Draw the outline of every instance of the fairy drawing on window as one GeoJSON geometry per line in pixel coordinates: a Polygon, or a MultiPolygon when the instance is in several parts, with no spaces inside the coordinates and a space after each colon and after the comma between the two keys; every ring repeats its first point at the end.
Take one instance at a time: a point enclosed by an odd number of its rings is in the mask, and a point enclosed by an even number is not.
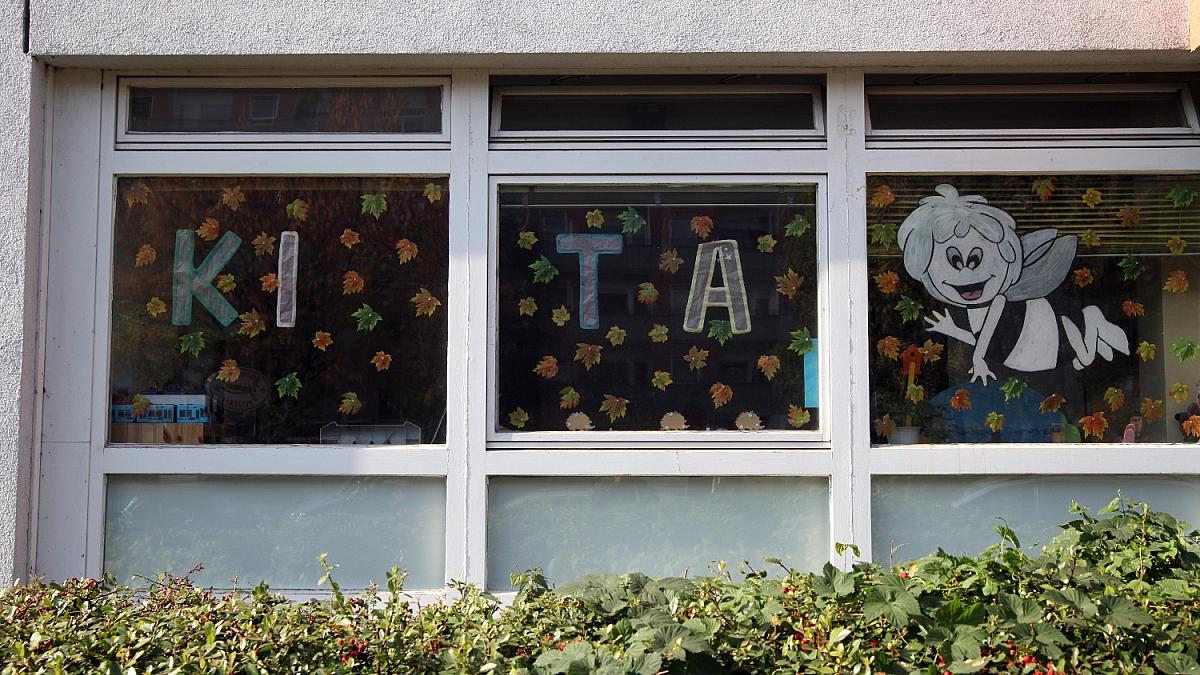
{"type": "Polygon", "coordinates": [[[925,197],[903,222],[896,234],[906,272],[934,298],[948,306],[924,317],[927,330],[973,346],[969,381],[986,384],[996,378],[991,365],[998,359],[1008,369],[1026,372],[1046,371],[1058,368],[1060,357],[1069,357],[1073,369],[1082,370],[1099,358],[1111,362],[1115,353],[1130,354],[1129,340],[1123,329],[1109,321],[1096,304],[1079,309],[1054,307],[1046,297],[1063,282],[1075,257],[1078,241],[1075,235],[1059,235],[1055,228],[1044,228],[1018,236],[1015,218],[978,195],[960,195],[952,185],[942,184],[935,188],[936,195],[925,197]],[[1017,325],[1019,319],[1020,330],[1012,340],[994,340],[998,329],[1017,325]],[[959,325],[949,308],[965,309],[966,325],[959,325]],[[1063,336],[1070,350],[1061,350],[1063,336]]]}

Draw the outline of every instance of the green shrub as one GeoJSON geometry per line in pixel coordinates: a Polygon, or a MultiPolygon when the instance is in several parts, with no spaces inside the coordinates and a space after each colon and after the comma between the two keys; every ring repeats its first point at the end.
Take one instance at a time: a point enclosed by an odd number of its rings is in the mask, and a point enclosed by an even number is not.
{"type": "Polygon", "coordinates": [[[402,594],[403,575],[393,569],[386,588],[348,598],[326,572],[333,591],[329,599],[296,604],[272,595],[264,584],[246,593],[218,594],[172,576],[141,592],[90,579],[15,587],[0,594],[0,641],[7,673],[294,672],[447,673],[973,673],[1200,673],[1200,540],[1183,522],[1118,498],[1096,518],[1075,506],[1076,519],[1036,558],[1024,554],[1013,531],[999,526],[1001,541],[978,557],[960,557],[941,552],[889,570],[863,563],[846,572],[827,565],[819,574],[797,572],[769,559],[781,575],[748,569],[742,582],[721,570],[713,577],[652,579],[642,575],[596,576],[553,590],[537,570],[514,576],[519,591],[508,609],[492,596],[466,584],[453,586],[454,598],[418,606],[402,594]]]}

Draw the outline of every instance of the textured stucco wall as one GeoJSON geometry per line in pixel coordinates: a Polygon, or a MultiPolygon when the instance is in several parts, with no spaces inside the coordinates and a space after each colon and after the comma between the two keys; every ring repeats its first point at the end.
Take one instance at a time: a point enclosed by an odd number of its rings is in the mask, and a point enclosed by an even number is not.
{"type": "Polygon", "coordinates": [[[1190,44],[1188,0],[743,0],[360,0],[32,0],[31,45],[37,55],[124,55],[401,54],[620,54],[803,53],[818,54],[990,52],[1147,51],[1187,53],[1190,44]]]}

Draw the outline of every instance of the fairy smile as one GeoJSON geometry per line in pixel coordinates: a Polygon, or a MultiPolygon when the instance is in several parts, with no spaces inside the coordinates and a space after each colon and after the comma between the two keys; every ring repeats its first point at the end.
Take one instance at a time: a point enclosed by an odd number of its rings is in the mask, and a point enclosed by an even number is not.
{"type": "Polygon", "coordinates": [[[976,283],[960,285],[951,284],[943,280],[943,284],[955,290],[962,299],[966,301],[974,301],[979,299],[983,294],[985,286],[993,277],[988,278],[976,283]]]}

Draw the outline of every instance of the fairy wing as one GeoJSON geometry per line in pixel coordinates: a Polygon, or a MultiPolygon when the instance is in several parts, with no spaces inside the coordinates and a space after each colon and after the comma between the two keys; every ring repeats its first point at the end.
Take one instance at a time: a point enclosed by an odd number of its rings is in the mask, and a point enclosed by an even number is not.
{"type": "Polygon", "coordinates": [[[1061,284],[1066,277],[1076,254],[1077,244],[1077,237],[1073,235],[1058,236],[1055,228],[1047,228],[1032,232],[1021,237],[1024,254],[1022,273],[1018,281],[1003,294],[1009,301],[1022,301],[1046,296],[1061,284]]]}

